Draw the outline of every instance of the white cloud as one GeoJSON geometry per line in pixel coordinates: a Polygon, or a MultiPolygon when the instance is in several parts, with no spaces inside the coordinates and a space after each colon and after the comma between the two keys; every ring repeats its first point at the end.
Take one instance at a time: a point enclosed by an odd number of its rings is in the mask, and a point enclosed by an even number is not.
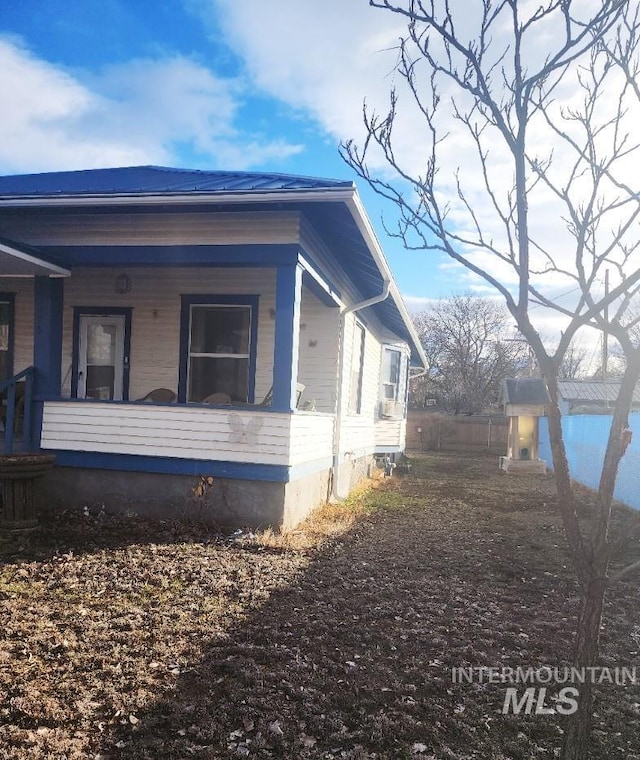
{"type": "Polygon", "coordinates": [[[249,168],[270,159],[286,158],[302,149],[282,140],[268,140],[240,128],[238,114],[244,94],[237,80],[220,78],[206,68],[184,57],[138,60],[107,68],[96,74],[73,74],[36,57],[16,40],[0,39],[0,94],[3,104],[3,116],[0,120],[0,171],[23,172],[154,163],[176,164],[178,152],[186,146],[211,168],[249,168]]]}
{"type": "MultiPolygon", "coordinates": [[[[311,116],[337,142],[351,138],[363,143],[362,104],[364,98],[381,111],[386,105],[390,86],[399,84],[401,98],[396,126],[396,155],[414,177],[425,164],[426,124],[393,74],[396,40],[407,30],[402,16],[370,8],[365,0],[348,2],[337,0],[307,3],[296,0],[271,0],[267,4],[250,0],[200,0],[215,7],[229,43],[244,60],[248,74],[260,89],[311,116]]],[[[503,251],[509,250],[505,233],[487,195],[475,149],[468,135],[447,109],[441,125],[451,136],[441,147],[438,192],[451,203],[450,218],[459,230],[472,229],[472,219],[457,197],[455,170],[460,167],[465,192],[482,223],[487,238],[503,251]]],[[[567,210],[550,191],[539,185],[529,198],[532,236],[569,272],[574,271],[575,242],[566,227],[567,210]]],[[[542,158],[554,151],[555,176],[563,186],[575,156],[538,116],[531,124],[531,148],[542,158]]],[[[488,132],[484,136],[492,165],[492,188],[504,208],[513,180],[513,161],[502,142],[488,132]]],[[[540,30],[533,30],[524,52],[530,65],[546,54],[545,43],[552,42],[564,27],[550,19],[540,30]]],[[[574,70],[555,94],[553,109],[558,117],[560,108],[581,106],[582,96],[574,70]]],[[[571,288],[571,278],[557,272],[534,275],[534,283],[552,295],[571,288]]],[[[475,253],[474,258],[506,284],[515,284],[515,270],[485,253],[475,253]]],[[[473,15],[481,4],[454,3],[458,28],[471,35],[474,25],[473,15]]],[[[611,76],[611,91],[600,100],[596,114],[603,124],[614,114],[620,98],[611,76]]],[[[507,26],[492,29],[492,56],[497,61],[505,47],[507,26]]],[[[626,118],[630,135],[635,134],[640,105],[629,100],[626,118]]],[[[468,287],[481,285],[478,279],[468,273],[461,279],[459,268],[453,268],[451,274],[468,287]]],[[[621,178],[633,184],[636,161],[630,160],[621,169],[621,178]]],[[[539,4],[533,0],[518,5],[521,20],[538,9],[539,4]]],[[[599,5],[593,0],[583,0],[575,5],[575,13],[589,13],[599,5]]],[[[601,236],[610,235],[618,221],[614,215],[602,225],[601,236]]],[[[374,154],[370,163],[373,172],[384,173],[387,167],[374,154]]],[[[544,271],[545,258],[533,249],[533,267],[544,271]]],[[[577,206],[585,197],[585,189],[577,182],[573,195],[577,206]]],[[[580,128],[579,122],[564,125],[575,138],[580,128]]],[[[445,88],[441,104],[448,108],[448,93],[445,88]]]]}

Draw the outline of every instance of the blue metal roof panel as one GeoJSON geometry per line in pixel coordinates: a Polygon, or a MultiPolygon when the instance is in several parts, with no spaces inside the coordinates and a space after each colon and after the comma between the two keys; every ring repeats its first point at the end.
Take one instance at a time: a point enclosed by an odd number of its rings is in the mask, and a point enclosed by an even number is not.
{"type": "Polygon", "coordinates": [[[351,188],[355,185],[350,181],[325,179],[276,173],[187,170],[165,167],[141,166],[41,173],[37,174],[0,176],[0,197],[85,195],[202,193],[255,192],[341,188],[351,188]]]}

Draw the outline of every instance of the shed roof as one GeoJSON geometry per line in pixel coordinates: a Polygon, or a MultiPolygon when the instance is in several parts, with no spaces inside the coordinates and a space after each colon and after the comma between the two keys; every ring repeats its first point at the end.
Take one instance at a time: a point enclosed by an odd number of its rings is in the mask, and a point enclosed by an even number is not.
{"type": "MultiPolygon", "coordinates": [[[[568,401],[575,402],[615,402],[619,393],[621,382],[620,380],[606,380],[573,379],[569,380],[562,380],[558,382],[559,391],[562,398],[568,401]]],[[[634,389],[633,399],[633,403],[640,404],[640,384],[634,389]]]]}
{"type": "Polygon", "coordinates": [[[542,378],[520,378],[516,379],[506,379],[503,381],[502,396],[503,402],[509,404],[519,404],[542,405],[549,404],[551,400],[545,383],[542,378]]]}

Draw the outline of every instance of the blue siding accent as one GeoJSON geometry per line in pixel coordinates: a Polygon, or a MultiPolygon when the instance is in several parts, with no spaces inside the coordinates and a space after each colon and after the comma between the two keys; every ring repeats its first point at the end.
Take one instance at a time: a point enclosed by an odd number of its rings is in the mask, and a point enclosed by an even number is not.
{"type": "Polygon", "coordinates": [[[44,397],[60,396],[61,387],[63,305],[64,279],[36,276],[34,284],[34,395],[31,441],[36,448],[40,446],[44,397]]]}
{"type": "Polygon", "coordinates": [[[248,403],[255,404],[255,378],[259,308],[259,295],[216,295],[212,294],[194,295],[181,295],[180,338],[178,401],[186,404],[187,393],[190,327],[190,313],[192,305],[234,305],[251,307],[250,341],[249,354],[248,403]]]}
{"type": "Polygon", "coordinates": [[[195,245],[173,246],[86,246],[42,247],[41,251],[53,253],[65,266],[124,266],[128,267],[145,266],[245,266],[268,267],[291,263],[297,260],[298,247],[293,244],[251,244],[249,245],[195,245]]]}
{"type": "MultiPolygon", "coordinates": [[[[571,477],[590,488],[597,490],[612,420],[612,415],[570,415],[562,418],[562,426],[571,477]]],[[[633,433],[632,441],[621,461],[614,493],[615,498],[635,509],[640,509],[640,414],[634,413],[629,416],[629,425],[633,433]]],[[[544,460],[549,468],[553,469],[553,464],[548,431],[548,419],[544,416],[540,419],[539,434],[539,457],[544,460]]]]}
{"type": "Polygon", "coordinates": [[[274,360],[273,395],[272,407],[278,411],[288,411],[295,410],[297,401],[296,382],[298,366],[300,310],[303,268],[299,264],[295,266],[280,266],[277,271],[274,360]]]}
{"type": "MultiPolygon", "coordinates": [[[[132,307],[74,307],[73,320],[71,395],[77,399],[78,383],[80,316],[124,316],[125,320],[123,349],[125,358],[123,370],[123,402],[129,401],[129,391],[131,356],[131,333],[132,307]]],[[[60,388],[56,396],[60,397],[60,388]]]]}
{"type": "Polygon", "coordinates": [[[57,455],[56,464],[62,466],[103,469],[164,474],[201,475],[210,475],[214,477],[276,482],[288,482],[290,467],[283,465],[273,465],[173,458],[71,451],[54,450],[51,452],[57,455]]]}

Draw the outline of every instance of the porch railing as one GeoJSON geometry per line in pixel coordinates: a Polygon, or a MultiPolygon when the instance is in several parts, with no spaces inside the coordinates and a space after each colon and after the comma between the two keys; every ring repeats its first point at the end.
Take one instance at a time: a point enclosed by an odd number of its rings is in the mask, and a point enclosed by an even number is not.
{"type": "Polygon", "coordinates": [[[33,389],[34,367],[29,367],[0,384],[1,416],[4,428],[3,454],[8,455],[15,453],[15,442],[17,423],[21,419],[22,425],[21,450],[25,452],[31,450],[31,426],[33,389]]]}

